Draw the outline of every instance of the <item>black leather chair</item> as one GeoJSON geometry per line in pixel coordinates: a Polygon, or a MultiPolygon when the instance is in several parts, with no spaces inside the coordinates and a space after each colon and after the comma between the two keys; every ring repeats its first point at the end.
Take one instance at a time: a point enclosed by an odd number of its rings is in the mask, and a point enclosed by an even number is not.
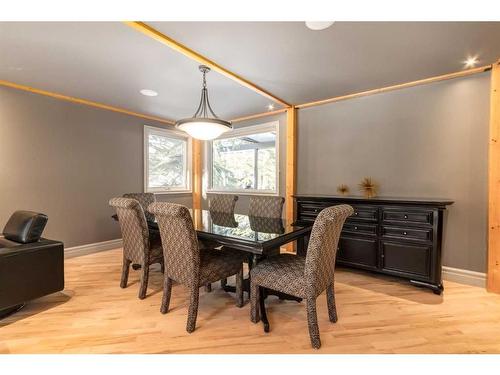
{"type": "Polygon", "coordinates": [[[22,308],[27,301],[60,291],[64,289],[64,243],[41,238],[41,236],[48,219],[46,215],[28,211],[16,211],[9,219],[0,237],[0,319],[22,308]]]}

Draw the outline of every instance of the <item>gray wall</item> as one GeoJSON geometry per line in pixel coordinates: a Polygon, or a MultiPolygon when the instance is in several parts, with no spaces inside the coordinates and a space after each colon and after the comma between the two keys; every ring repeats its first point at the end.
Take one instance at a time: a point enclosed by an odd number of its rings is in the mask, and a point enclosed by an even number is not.
{"type": "Polygon", "coordinates": [[[349,185],[352,195],[360,195],[356,186],[364,176],[371,176],[380,184],[380,196],[448,198],[456,202],[448,209],[443,260],[443,265],[482,272],[486,271],[487,207],[487,165],[490,73],[483,74],[339,102],[299,111],[298,124],[298,193],[336,194],[336,186],[342,183],[349,185]]]}
{"type": "MultiPolygon", "coordinates": [[[[239,128],[262,124],[275,121],[279,121],[279,160],[280,158],[279,167],[279,193],[283,198],[285,195],[285,187],[286,177],[285,173],[286,163],[286,113],[282,114],[250,120],[234,124],[234,128],[239,128]]],[[[208,210],[208,202],[212,194],[207,193],[208,179],[208,173],[206,161],[207,161],[206,152],[206,147],[204,148],[204,167],[203,196],[202,207],[208,210]]],[[[235,211],[237,213],[246,214],[248,211],[250,196],[239,193],[239,198],[236,204],[235,211]]],[[[283,215],[284,216],[286,208],[284,204],[283,215]]]]}
{"type": "MultiPolygon", "coordinates": [[[[39,211],[47,214],[49,218],[44,237],[61,240],[68,247],[114,239],[121,237],[118,225],[109,218],[113,211],[108,205],[109,198],[128,192],[143,192],[143,125],[164,126],[147,120],[71,103],[0,86],[0,230],[13,211],[21,209],[39,211]]],[[[180,196],[160,195],[157,200],[168,200],[191,206],[191,195],[180,196]]]]}

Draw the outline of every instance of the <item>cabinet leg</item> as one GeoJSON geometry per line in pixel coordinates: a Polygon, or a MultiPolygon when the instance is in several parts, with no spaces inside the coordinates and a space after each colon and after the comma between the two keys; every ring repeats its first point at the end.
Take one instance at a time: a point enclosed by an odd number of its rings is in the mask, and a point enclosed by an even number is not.
{"type": "Polygon", "coordinates": [[[437,284],[433,284],[415,280],[410,280],[410,283],[415,286],[428,288],[432,290],[434,294],[439,295],[441,295],[444,289],[442,283],[437,284]]]}

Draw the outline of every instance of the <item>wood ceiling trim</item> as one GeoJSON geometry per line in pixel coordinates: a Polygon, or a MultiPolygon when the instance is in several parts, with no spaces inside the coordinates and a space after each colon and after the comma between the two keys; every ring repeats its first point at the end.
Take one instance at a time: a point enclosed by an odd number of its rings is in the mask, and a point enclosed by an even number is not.
{"type": "Polygon", "coordinates": [[[18,84],[0,79],[0,86],[4,86],[37,94],[51,97],[57,99],[102,109],[119,113],[163,123],[170,125],[174,125],[175,122],[171,120],[155,116],[148,115],[109,105],[84,99],[73,97],[28,86],[18,84]]]}
{"type": "Polygon", "coordinates": [[[252,90],[257,93],[266,97],[286,107],[290,107],[292,105],[255,84],[216,63],[186,46],[176,41],[143,22],[135,21],[125,21],[124,23],[130,27],[167,46],[178,52],[182,53],[189,58],[196,61],[201,64],[207,65],[213,70],[252,90]]]}
{"type": "Polygon", "coordinates": [[[296,108],[300,109],[322,105],[355,98],[371,95],[382,93],[390,91],[422,85],[455,78],[463,77],[491,70],[492,64],[480,67],[451,73],[419,80],[409,82],[360,92],[336,97],[296,105],[296,108]]]}

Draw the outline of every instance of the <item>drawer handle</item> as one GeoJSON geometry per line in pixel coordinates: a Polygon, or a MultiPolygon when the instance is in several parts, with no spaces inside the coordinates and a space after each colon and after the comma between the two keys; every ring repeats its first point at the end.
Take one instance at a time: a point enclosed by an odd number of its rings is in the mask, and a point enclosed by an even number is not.
{"type": "Polygon", "coordinates": [[[354,226],[354,229],[357,230],[359,228],[356,226],[354,226]]]}
{"type": "Polygon", "coordinates": [[[407,232],[405,231],[404,230],[403,235],[407,235],[407,232]]]}
{"type": "Polygon", "coordinates": [[[404,215],[404,219],[408,219],[408,215],[404,215]]]}
{"type": "Polygon", "coordinates": [[[358,216],[358,212],[354,212],[354,216],[358,216]]]}

